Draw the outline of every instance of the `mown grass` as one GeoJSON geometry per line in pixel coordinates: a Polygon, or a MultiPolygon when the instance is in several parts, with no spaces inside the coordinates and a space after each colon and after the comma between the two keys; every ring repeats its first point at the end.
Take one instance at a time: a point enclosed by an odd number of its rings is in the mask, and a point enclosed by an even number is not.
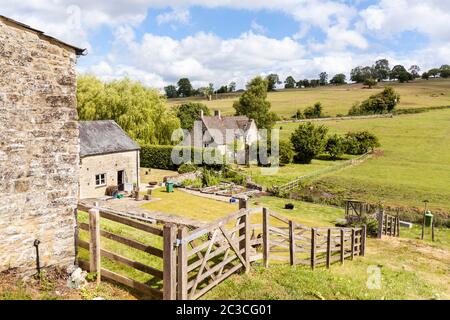
{"type": "Polygon", "coordinates": [[[141,183],[147,184],[149,182],[163,182],[164,177],[169,176],[177,175],[178,173],[175,171],[158,169],[150,168],[145,168],[141,167],[140,170],[140,179],[141,183]]]}
{"type": "MultiPolygon", "coordinates": [[[[371,95],[381,90],[384,85],[391,85],[401,94],[401,100],[398,108],[414,108],[450,105],[450,80],[437,79],[427,81],[423,80],[417,80],[413,82],[400,84],[396,82],[379,84],[378,86],[372,89],[363,88],[363,86],[358,84],[338,86],[329,86],[317,88],[288,90],[281,90],[277,92],[269,92],[268,99],[272,104],[272,110],[282,117],[291,117],[298,108],[302,110],[318,101],[322,103],[325,115],[330,116],[335,116],[339,114],[346,114],[352,105],[356,102],[360,102],[366,99],[371,95]]],[[[204,99],[190,98],[183,100],[178,99],[174,101],[168,100],[169,105],[175,105],[186,101],[199,101],[206,104],[211,109],[221,110],[225,116],[234,114],[233,103],[238,97],[233,98],[223,99],[208,101],[204,99]]]]}
{"type": "MultiPolygon", "coordinates": [[[[343,134],[349,131],[368,130],[376,134],[380,140],[382,153],[378,156],[367,160],[362,164],[331,173],[319,178],[316,184],[319,189],[342,197],[351,197],[364,199],[373,202],[381,201],[386,204],[422,208],[423,200],[428,199],[432,208],[450,212],[450,204],[450,110],[441,110],[421,114],[405,115],[392,118],[343,121],[328,121],[323,124],[329,127],[331,132],[343,134]]],[[[299,124],[285,124],[281,133],[282,138],[287,139],[299,124]]]]}
{"type": "Polygon", "coordinates": [[[184,216],[204,222],[213,221],[219,218],[237,211],[238,209],[238,204],[233,204],[201,197],[189,194],[178,189],[175,189],[173,193],[168,193],[162,187],[152,192],[152,197],[159,200],[145,204],[142,207],[149,210],[184,216]]]}

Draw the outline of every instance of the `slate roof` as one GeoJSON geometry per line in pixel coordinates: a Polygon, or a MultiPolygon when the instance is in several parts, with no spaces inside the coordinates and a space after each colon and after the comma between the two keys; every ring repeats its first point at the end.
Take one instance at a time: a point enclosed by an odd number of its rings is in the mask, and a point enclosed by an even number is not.
{"type": "Polygon", "coordinates": [[[80,121],[79,124],[80,146],[80,157],[83,157],[97,155],[130,151],[139,150],[140,148],[138,144],[131,139],[115,121],[111,120],[105,120],[101,121],[80,121]]]}
{"type": "Polygon", "coordinates": [[[82,49],[72,45],[66,43],[60,40],[46,34],[44,32],[34,28],[30,26],[15,20],[7,17],[0,14],[0,18],[29,30],[37,33],[41,36],[45,38],[50,41],[55,41],[66,46],[71,48],[75,50],[76,55],[80,56],[81,55],[85,55],[86,53],[86,49],[82,49]]]}
{"type": "Polygon", "coordinates": [[[250,127],[254,120],[250,119],[246,116],[219,116],[203,116],[202,120],[204,125],[208,130],[213,137],[216,142],[220,144],[225,140],[226,134],[226,129],[238,130],[242,130],[245,135],[250,127]],[[209,131],[212,129],[219,130],[220,135],[213,131],[209,131]]]}

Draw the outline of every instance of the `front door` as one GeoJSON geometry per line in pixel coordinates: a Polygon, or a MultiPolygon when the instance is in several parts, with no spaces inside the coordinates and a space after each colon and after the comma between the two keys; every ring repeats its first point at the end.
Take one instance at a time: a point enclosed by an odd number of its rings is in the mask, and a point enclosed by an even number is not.
{"type": "Polygon", "coordinates": [[[124,177],[124,170],[121,170],[117,172],[117,176],[118,190],[120,191],[124,191],[124,182],[125,184],[124,177]]]}

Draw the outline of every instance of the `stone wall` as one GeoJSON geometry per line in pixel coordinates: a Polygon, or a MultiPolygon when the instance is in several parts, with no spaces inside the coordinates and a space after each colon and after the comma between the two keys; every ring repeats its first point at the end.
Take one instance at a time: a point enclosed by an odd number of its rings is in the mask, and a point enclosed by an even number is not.
{"type": "Polygon", "coordinates": [[[139,151],[130,151],[128,152],[116,153],[101,155],[89,156],[81,159],[80,174],[80,199],[93,198],[104,196],[107,186],[117,185],[117,172],[121,170],[125,170],[125,182],[132,183],[137,183],[138,177],[137,169],[139,166],[139,151]],[[96,187],[95,180],[95,175],[106,173],[106,186],[96,187]]]}
{"type": "Polygon", "coordinates": [[[76,54],[74,49],[0,17],[0,271],[10,268],[17,268],[22,271],[31,272],[36,268],[36,252],[33,244],[36,239],[40,240],[40,264],[44,267],[54,265],[65,266],[73,263],[75,255],[74,240],[75,217],[74,212],[77,203],[78,185],[79,146],[76,101],[76,54]]]}

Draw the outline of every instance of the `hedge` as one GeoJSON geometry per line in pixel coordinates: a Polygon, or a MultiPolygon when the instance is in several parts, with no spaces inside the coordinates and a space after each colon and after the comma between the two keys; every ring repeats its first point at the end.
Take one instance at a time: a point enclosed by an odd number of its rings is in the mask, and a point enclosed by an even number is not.
{"type": "Polygon", "coordinates": [[[173,163],[171,158],[172,150],[176,149],[181,156],[181,152],[187,152],[191,151],[191,157],[190,161],[193,162],[195,152],[201,152],[201,149],[190,147],[185,147],[165,145],[147,145],[141,146],[140,159],[141,167],[161,169],[172,170],[177,170],[179,166],[184,163],[173,163]]]}

